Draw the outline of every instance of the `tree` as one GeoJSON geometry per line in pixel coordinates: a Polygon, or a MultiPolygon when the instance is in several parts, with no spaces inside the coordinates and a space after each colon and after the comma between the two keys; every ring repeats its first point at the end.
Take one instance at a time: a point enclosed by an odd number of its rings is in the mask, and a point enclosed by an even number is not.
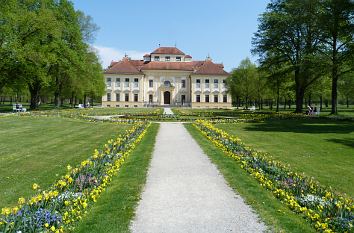
{"type": "Polygon", "coordinates": [[[54,95],[55,105],[59,106],[64,98],[63,94],[78,92],[84,93],[88,92],[93,95],[102,93],[103,77],[97,73],[102,73],[102,69],[98,61],[97,55],[91,51],[86,42],[94,40],[94,34],[98,28],[92,21],[91,17],[75,10],[72,3],[68,0],[34,0],[28,1],[9,0],[1,1],[0,16],[0,91],[5,86],[14,89],[18,93],[19,87],[27,86],[31,97],[30,109],[37,109],[41,95],[54,95]]]}
{"type": "Polygon", "coordinates": [[[230,92],[233,98],[242,98],[245,102],[246,109],[248,109],[248,105],[251,100],[255,100],[257,95],[257,89],[256,85],[258,78],[258,73],[256,65],[251,62],[247,57],[246,59],[242,60],[240,64],[237,68],[233,70],[230,76],[227,81],[230,92]]]}
{"type": "Polygon", "coordinates": [[[347,107],[348,109],[349,107],[350,98],[352,101],[354,98],[354,73],[347,73],[343,75],[343,76],[339,81],[339,90],[340,94],[344,97],[347,107]]]}
{"type": "Polygon", "coordinates": [[[307,88],[315,81],[320,78],[322,74],[314,72],[314,68],[324,64],[318,61],[319,31],[316,24],[316,16],[320,12],[318,0],[311,0],[307,1],[297,0],[275,0],[268,4],[266,12],[261,15],[258,30],[253,39],[254,48],[253,53],[260,55],[260,62],[262,66],[265,63],[273,62],[277,65],[290,65],[289,72],[293,72],[295,85],[296,101],[296,112],[302,112],[304,95],[307,88]]]}
{"type": "Polygon", "coordinates": [[[322,50],[325,55],[328,58],[331,70],[330,70],[332,82],[332,94],[331,103],[332,105],[331,114],[337,113],[337,85],[340,76],[352,70],[352,68],[348,66],[344,66],[344,63],[349,59],[353,59],[353,51],[350,50],[354,43],[353,39],[354,29],[354,2],[351,0],[323,0],[321,3],[321,13],[318,18],[319,23],[318,24],[321,31],[321,41],[323,44],[322,50]]]}

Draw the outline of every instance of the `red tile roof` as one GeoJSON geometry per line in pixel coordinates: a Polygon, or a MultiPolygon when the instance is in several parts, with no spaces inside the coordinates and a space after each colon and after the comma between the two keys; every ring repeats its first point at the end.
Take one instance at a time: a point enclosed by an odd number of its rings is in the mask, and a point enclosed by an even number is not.
{"type": "MultiPolygon", "coordinates": [[[[105,74],[143,74],[143,70],[170,70],[189,71],[195,75],[230,75],[223,69],[224,65],[213,63],[209,58],[205,61],[178,62],[172,62],[150,61],[136,60],[132,60],[125,56],[121,61],[117,62],[112,61],[110,66],[106,69],[105,74]]],[[[184,53],[178,49],[174,47],[160,47],[150,54],[173,54],[184,55],[184,53]]],[[[186,55],[185,58],[193,58],[189,55],[186,55]]],[[[144,57],[150,56],[148,53],[144,57]]]]}
{"type": "Polygon", "coordinates": [[[152,54],[166,54],[181,55],[185,55],[182,51],[175,47],[160,47],[158,48],[151,53],[152,54]]]}
{"type": "Polygon", "coordinates": [[[114,63],[112,62],[113,65],[108,68],[105,72],[107,74],[141,74],[139,67],[143,65],[143,61],[133,61],[127,58],[123,58],[121,61],[114,63]]]}
{"type": "Polygon", "coordinates": [[[142,70],[174,70],[189,71],[193,71],[193,64],[188,62],[165,62],[153,61],[146,64],[142,67],[142,70]]]}
{"type": "Polygon", "coordinates": [[[130,60],[126,58],[118,62],[112,62],[113,65],[109,67],[105,72],[107,74],[143,74],[142,71],[147,70],[171,70],[188,71],[193,72],[194,75],[228,75],[230,74],[223,70],[223,65],[214,63],[210,60],[204,61],[180,62],[165,62],[157,61],[145,62],[142,60],[130,60]]]}
{"type": "Polygon", "coordinates": [[[196,68],[196,69],[194,72],[194,74],[201,75],[228,75],[230,74],[223,70],[223,65],[221,64],[216,64],[214,63],[210,60],[206,60],[203,64],[196,68]]]}

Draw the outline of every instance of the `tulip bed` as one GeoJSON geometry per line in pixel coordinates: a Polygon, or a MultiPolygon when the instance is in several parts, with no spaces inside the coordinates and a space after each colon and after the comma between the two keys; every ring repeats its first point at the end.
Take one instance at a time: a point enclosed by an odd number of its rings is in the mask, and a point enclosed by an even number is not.
{"type": "Polygon", "coordinates": [[[203,120],[198,120],[193,125],[207,138],[216,146],[225,152],[225,154],[239,162],[240,166],[250,174],[264,187],[272,192],[275,197],[279,199],[294,212],[309,220],[318,231],[327,232],[353,232],[354,218],[354,201],[346,196],[336,193],[329,189],[321,185],[313,179],[297,173],[292,172],[290,168],[277,161],[272,160],[269,155],[254,150],[244,145],[239,138],[229,135],[225,132],[213,126],[210,122],[203,120]]]}
{"type": "Polygon", "coordinates": [[[144,123],[135,123],[125,134],[120,136],[114,140],[112,139],[107,142],[102,149],[95,149],[93,155],[74,168],[68,165],[66,175],[61,178],[47,190],[41,190],[38,184],[33,184],[33,188],[38,193],[27,201],[22,197],[18,199],[18,205],[11,208],[2,208],[0,219],[0,232],[61,232],[74,228],[76,222],[80,220],[87,212],[87,208],[94,203],[105,189],[126,159],[144,136],[150,124],[144,123]]]}

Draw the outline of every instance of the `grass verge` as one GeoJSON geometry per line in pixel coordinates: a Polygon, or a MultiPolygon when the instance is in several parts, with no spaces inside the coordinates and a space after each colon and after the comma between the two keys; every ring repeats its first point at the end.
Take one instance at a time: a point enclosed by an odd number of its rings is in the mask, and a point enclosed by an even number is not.
{"type": "Polygon", "coordinates": [[[206,155],[208,155],[212,162],[217,166],[219,171],[221,172],[231,188],[243,197],[247,204],[251,205],[256,212],[260,215],[261,219],[267,224],[272,232],[315,232],[314,228],[300,216],[296,215],[278,200],[268,191],[259,185],[259,183],[245,171],[240,166],[236,161],[228,157],[219,149],[214,146],[209,140],[202,136],[192,124],[185,124],[185,126],[189,132],[201,147],[206,155]]]}
{"type": "Polygon", "coordinates": [[[354,197],[354,161],[354,123],[347,121],[338,121],[326,119],[288,119],[286,120],[272,120],[256,123],[216,124],[216,126],[230,134],[238,137],[247,145],[260,151],[268,152],[273,158],[286,164],[290,164],[293,170],[299,172],[303,172],[308,176],[316,178],[321,184],[332,187],[337,191],[348,194],[349,196],[354,197]]]}
{"type": "Polygon", "coordinates": [[[75,232],[88,232],[92,233],[97,232],[129,232],[130,223],[135,214],[135,209],[140,199],[141,193],[145,184],[148,169],[154,147],[156,135],[159,127],[159,124],[152,124],[145,136],[140,143],[128,158],[110,185],[90,211],[79,224],[75,230],[75,232]]]}
{"type": "Polygon", "coordinates": [[[81,120],[56,117],[34,117],[8,116],[0,119],[0,203],[0,207],[10,206],[16,204],[19,197],[23,197],[27,198],[33,195],[32,184],[37,182],[44,190],[62,175],[66,172],[66,165],[75,165],[87,158],[92,154],[94,149],[102,146],[109,139],[117,137],[118,134],[124,133],[131,125],[121,125],[99,122],[95,123],[81,120]]]}

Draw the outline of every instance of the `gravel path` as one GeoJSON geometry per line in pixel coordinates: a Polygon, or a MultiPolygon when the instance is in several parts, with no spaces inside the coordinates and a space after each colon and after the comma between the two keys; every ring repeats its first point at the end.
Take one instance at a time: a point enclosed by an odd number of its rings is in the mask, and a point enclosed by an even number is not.
{"type": "Polygon", "coordinates": [[[165,109],[164,107],[164,114],[170,115],[174,115],[173,110],[172,112],[171,108],[166,107],[165,109]]]}
{"type": "Polygon", "coordinates": [[[227,232],[262,232],[266,230],[265,225],[259,221],[257,215],[253,213],[249,206],[245,204],[241,197],[235,194],[227,184],[222,176],[187,131],[181,123],[161,123],[145,188],[134,219],[131,225],[131,231],[138,233],[162,233],[181,232],[185,233],[190,232],[208,232],[212,233],[227,232]]]}

